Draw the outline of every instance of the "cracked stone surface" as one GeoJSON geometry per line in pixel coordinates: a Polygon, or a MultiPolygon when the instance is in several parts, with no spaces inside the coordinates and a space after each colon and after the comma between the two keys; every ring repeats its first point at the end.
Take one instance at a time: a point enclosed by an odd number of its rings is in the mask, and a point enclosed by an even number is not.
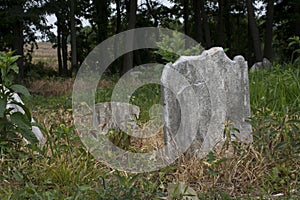
{"type": "Polygon", "coordinates": [[[192,142],[190,149],[194,152],[199,152],[199,157],[205,154],[209,151],[218,143],[225,139],[223,132],[225,127],[224,122],[229,121],[233,123],[233,127],[240,131],[231,131],[237,137],[234,139],[246,142],[252,142],[252,135],[251,137],[252,128],[250,124],[245,121],[250,115],[250,106],[248,76],[248,70],[247,63],[242,56],[237,56],[232,60],[227,57],[223,49],[219,47],[215,47],[203,52],[200,56],[181,56],[174,64],[170,63],[165,66],[161,79],[162,85],[165,85],[162,89],[163,99],[163,112],[165,143],[167,144],[172,142],[175,136],[180,139],[175,140],[176,146],[180,146],[181,142],[192,142]],[[195,138],[189,138],[190,133],[184,131],[180,131],[182,124],[191,123],[191,126],[196,125],[197,131],[195,138]],[[184,111],[190,113],[182,113],[182,107],[196,102],[197,106],[192,109],[184,111]],[[190,98],[186,97],[191,97],[195,98],[195,102],[191,102],[190,98]],[[176,136],[178,131],[181,135],[176,136]],[[181,81],[183,76],[185,82],[181,81]],[[181,78],[177,78],[179,73],[181,78]],[[186,120],[181,118],[185,116],[186,120]]]}

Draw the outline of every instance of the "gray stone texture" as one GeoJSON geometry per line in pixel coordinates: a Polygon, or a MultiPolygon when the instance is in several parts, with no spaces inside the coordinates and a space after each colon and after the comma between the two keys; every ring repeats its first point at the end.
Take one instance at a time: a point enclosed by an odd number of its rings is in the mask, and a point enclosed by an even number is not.
{"type": "Polygon", "coordinates": [[[253,71],[259,70],[261,69],[270,70],[272,68],[272,64],[267,58],[263,58],[263,61],[262,62],[258,62],[253,65],[252,66],[250,70],[253,71]]]}
{"type": "Polygon", "coordinates": [[[110,129],[113,129],[125,131],[125,132],[130,131],[138,130],[139,128],[136,122],[139,116],[140,111],[139,107],[128,103],[114,102],[104,102],[106,103],[101,103],[95,104],[95,117],[93,117],[94,122],[93,122],[95,127],[96,126],[100,128],[101,134],[107,134],[110,129]]]}
{"type": "Polygon", "coordinates": [[[165,66],[161,80],[162,84],[163,104],[163,114],[165,138],[165,143],[169,144],[173,142],[177,147],[186,142],[192,142],[191,149],[193,152],[197,151],[201,157],[213,148],[213,147],[224,139],[224,122],[229,121],[234,122],[233,127],[237,128],[239,132],[235,131],[231,132],[236,135],[236,139],[245,142],[252,142],[252,136],[249,134],[253,131],[251,125],[245,121],[250,115],[250,105],[248,79],[248,70],[247,63],[242,56],[236,56],[232,61],[227,57],[222,48],[216,47],[203,52],[200,56],[181,56],[174,64],[170,63],[165,66]],[[196,125],[197,132],[195,138],[189,138],[190,133],[181,127],[180,126],[189,122],[192,126],[196,125]],[[192,103],[195,103],[199,105],[193,106],[193,110],[184,108],[192,103]],[[190,97],[196,98],[195,102],[191,102],[190,97]],[[176,136],[177,132],[183,136],[176,136]],[[182,82],[182,76],[186,81],[182,82]]]}

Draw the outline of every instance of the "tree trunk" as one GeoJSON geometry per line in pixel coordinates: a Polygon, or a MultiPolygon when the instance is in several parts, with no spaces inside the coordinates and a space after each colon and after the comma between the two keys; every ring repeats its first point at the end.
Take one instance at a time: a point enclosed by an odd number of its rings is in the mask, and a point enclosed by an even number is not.
{"type": "Polygon", "coordinates": [[[63,73],[62,59],[61,50],[62,49],[61,46],[62,46],[61,43],[61,21],[58,16],[59,15],[56,15],[57,19],[57,49],[58,65],[58,69],[59,75],[62,75],[63,73]]]}
{"type": "Polygon", "coordinates": [[[295,35],[296,35],[300,36],[300,4],[298,0],[296,4],[295,2],[295,6],[293,8],[295,15],[295,19],[293,21],[295,22],[293,22],[295,30],[295,35]]]}
{"type": "MultiPolygon", "coordinates": [[[[229,49],[233,49],[232,46],[234,46],[232,41],[234,41],[234,39],[233,35],[235,34],[232,27],[234,22],[233,21],[232,15],[230,14],[231,10],[231,5],[229,1],[225,1],[224,4],[223,23],[224,21],[224,42],[223,40],[224,47],[228,48],[229,49]]],[[[231,51],[230,51],[227,53],[231,56],[233,55],[230,55],[231,51]]]]}
{"type": "MultiPolygon", "coordinates": [[[[24,27],[24,22],[22,18],[16,18],[13,27],[13,40],[12,45],[13,49],[15,52],[15,54],[21,56],[17,61],[17,66],[18,64],[19,70],[18,79],[21,80],[24,76],[24,36],[23,31],[24,27]]],[[[15,5],[15,12],[18,13],[20,14],[18,15],[22,15],[24,12],[22,3],[19,3],[15,5]]]]}
{"type": "Polygon", "coordinates": [[[141,56],[140,51],[136,50],[134,52],[134,60],[136,65],[138,66],[142,65],[142,60],[141,56]]]}
{"type": "Polygon", "coordinates": [[[248,60],[247,58],[248,65],[248,69],[250,69],[254,63],[253,51],[253,47],[252,36],[250,30],[250,24],[248,24],[248,60]]]}
{"type": "MultiPolygon", "coordinates": [[[[238,52],[242,52],[241,47],[242,47],[241,38],[240,34],[237,34],[237,46],[238,52]]],[[[241,26],[240,17],[240,13],[238,13],[237,18],[237,28],[238,32],[241,31],[240,26],[241,26]]]]}
{"type": "Polygon", "coordinates": [[[67,75],[68,69],[68,54],[67,39],[68,33],[65,25],[63,25],[61,26],[65,28],[62,28],[62,53],[63,69],[63,75],[67,75]]]}
{"type": "Polygon", "coordinates": [[[24,52],[24,43],[23,26],[23,21],[18,20],[15,24],[13,34],[14,35],[13,50],[17,51],[15,53],[15,54],[21,56],[17,61],[17,66],[18,64],[19,70],[18,78],[20,81],[23,77],[24,79],[24,60],[23,56],[24,52]]]}
{"type": "Polygon", "coordinates": [[[200,12],[201,8],[201,2],[198,0],[194,0],[194,11],[195,17],[194,15],[195,19],[195,38],[197,42],[202,43],[203,34],[202,31],[201,14],[200,12]]]}
{"type": "Polygon", "coordinates": [[[189,35],[189,9],[188,11],[189,0],[183,0],[183,13],[184,17],[183,15],[184,21],[184,31],[185,35],[189,35]]]}
{"type": "Polygon", "coordinates": [[[262,60],[262,55],[260,43],[259,32],[255,19],[255,16],[253,4],[252,0],[246,0],[248,15],[248,21],[251,34],[251,36],[253,44],[255,59],[256,62],[261,62],[262,60]]]}
{"type": "Polygon", "coordinates": [[[121,31],[121,4],[120,0],[116,0],[116,6],[117,14],[116,29],[116,33],[120,33],[121,31]]]}
{"type": "Polygon", "coordinates": [[[205,5],[204,7],[205,0],[198,0],[200,1],[201,9],[201,13],[203,21],[204,31],[205,35],[206,49],[208,49],[212,46],[211,43],[210,28],[209,29],[208,19],[206,14],[205,5]]]}
{"type": "Polygon", "coordinates": [[[219,7],[218,11],[218,15],[217,30],[217,45],[220,46],[224,47],[225,45],[225,33],[224,16],[224,12],[225,8],[224,10],[225,5],[224,0],[218,0],[219,7]]]}
{"type": "Polygon", "coordinates": [[[108,5],[108,0],[94,0],[94,4],[96,11],[96,17],[94,20],[96,23],[98,28],[97,37],[99,43],[103,41],[107,38],[108,16],[109,18],[108,5]]]}
{"type": "MultiPolygon", "coordinates": [[[[129,20],[128,25],[128,30],[133,29],[135,28],[136,22],[137,1],[138,0],[130,0],[129,20]]],[[[124,74],[128,71],[133,67],[133,52],[130,52],[124,55],[124,61],[123,65],[122,74],[124,74]]],[[[133,47],[134,38],[134,34],[132,34],[129,39],[125,41],[127,48],[133,47]]]]}
{"type": "MultiPolygon", "coordinates": [[[[293,7],[293,8],[295,15],[293,22],[295,30],[294,32],[296,36],[300,36],[300,2],[298,1],[296,1],[293,7]]],[[[300,57],[300,53],[296,52],[293,57],[294,58],[296,59],[299,55],[300,57]]]]}
{"type": "Polygon", "coordinates": [[[76,38],[76,30],[75,13],[75,5],[74,1],[76,0],[70,0],[70,20],[71,38],[71,65],[72,71],[76,71],[77,67],[78,69],[77,63],[77,55],[76,38]]]}
{"type": "MultiPolygon", "coordinates": [[[[120,59],[118,59],[118,49],[120,44],[118,39],[115,36],[114,43],[114,52],[115,60],[113,64],[111,65],[110,70],[112,74],[118,73],[121,65],[120,59]]],[[[117,34],[121,32],[121,2],[120,0],[116,0],[116,8],[117,14],[116,23],[116,27],[115,34],[117,34]]]]}
{"type": "Polygon", "coordinates": [[[270,60],[272,59],[272,47],[273,29],[273,25],[274,7],[274,0],[268,0],[267,11],[266,29],[265,34],[264,53],[264,57],[270,60]]]}

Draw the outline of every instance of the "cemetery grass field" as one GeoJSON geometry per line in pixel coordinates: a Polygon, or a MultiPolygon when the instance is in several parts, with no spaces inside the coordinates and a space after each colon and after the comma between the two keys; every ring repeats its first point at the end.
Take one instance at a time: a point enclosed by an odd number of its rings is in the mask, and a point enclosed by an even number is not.
{"type": "MultiPolygon", "coordinates": [[[[245,144],[227,139],[221,148],[217,148],[208,155],[205,159],[199,160],[182,156],[173,165],[152,173],[136,174],[130,174],[113,170],[93,158],[81,142],[73,125],[71,92],[72,80],[68,79],[53,79],[29,80],[28,87],[32,94],[32,98],[25,100],[31,110],[32,114],[41,126],[48,140],[43,147],[36,147],[27,148],[23,146],[13,148],[6,154],[1,153],[0,162],[0,199],[4,200],[13,199],[144,199],[181,199],[186,195],[177,187],[179,182],[183,184],[185,189],[190,188],[196,192],[199,199],[300,199],[300,65],[285,64],[283,65],[275,65],[271,71],[263,71],[249,72],[249,76],[251,107],[252,116],[249,120],[253,127],[254,144],[245,144]],[[36,87],[43,84],[44,89],[36,87]]],[[[154,84],[140,88],[134,95],[130,102],[141,107],[141,122],[147,121],[148,114],[147,110],[154,104],[160,102],[160,88],[154,84]]],[[[147,149],[152,143],[141,141],[128,142],[128,135],[115,133],[109,136],[112,141],[121,141],[119,145],[132,151],[139,151],[138,147],[147,149]]],[[[96,98],[97,102],[109,101],[117,77],[103,79],[100,83],[96,98]]],[[[227,125],[224,132],[230,134],[231,129],[227,125]]],[[[162,140],[159,136],[157,140],[162,140]]],[[[155,143],[160,141],[150,141],[155,143]]]]}

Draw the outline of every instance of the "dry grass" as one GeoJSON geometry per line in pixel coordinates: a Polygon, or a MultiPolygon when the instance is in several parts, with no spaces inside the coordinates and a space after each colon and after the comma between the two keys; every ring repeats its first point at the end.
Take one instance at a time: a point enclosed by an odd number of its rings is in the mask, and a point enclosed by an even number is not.
{"type": "Polygon", "coordinates": [[[30,83],[28,84],[28,88],[31,93],[34,94],[38,94],[46,97],[51,96],[58,96],[72,93],[73,85],[74,80],[72,78],[68,78],[66,79],[54,79],[38,80],[34,80],[30,83]]]}
{"type": "Polygon", "coordinates": [[[215,153],[215,160],[211,162],[207,158],[200,160],[195,156],[190,158],[183,156],[180,158],[177,164],[177,168],[174,174],[176,177],[174,181],[181,181],[186,183],[193,188],[199,193],[206,193],[214,188],[217,188],[234,197],[244,195],[249,193],[249,188],[257,188],[261,182],[260,177],[267,172],[267,166],[263,157],[250,145],[246,147],[247,151],[236,153],[229,153],[232,149],[230,151],[220,150],[215,153]]]}
{"type": "MultiPolygon", "coordinates": [[[[252,144],[236,143],[229,141],[228,145],[224,145],[214,149],[213,154],[214,158],[212,160],[209,156],[203,159],[198,159],[194,156],[189,157],[185,156],[181,156],[176,162],[170,170],[166,172],[164,182],[167,188],[167,183],[175,183],[182,182],[193,189],[199,194],[206,194],[212,191],[221,191],[229,195],[234,198],[236,197],[253,198],[259,198],[263,195],[267,199],[273,199],[274,194],[268,194],[267,191],[263,191],[264,187],[267,189],[268,185],[262,185],[266,182],[271,180],[266,179],[272,171],[272,168],[278,164],[267,160],[263,153],[257,151],[252,144]]],[[[62,108],[57,110],[45,110],[34,114],[35,117],[50,130],[51,128],[51,124],[64,124],[68,127],[73,126],[72,109],[64,109],[62,108]]],[[[154,137],[143,139],[131,138],[131,145],[136,150],[140,152],[148,152],[162,147],[164,143],[162,129],[159,130],[154,137]]],[[[290,180],[291,191],[296,191],[299,184],[297,178],[290,180]]],[[[300,170],[300,160],[293,162],[294,169],[296,172],[300,170]]],[[[282,188],[279,193],[286,196],[285,192],[289,192],[286,188],[282,188]]]]}
{"type": "MultiPolygon", "coordinates": [[[[276,180],[273,181],[267,177],[272,177],[272,168],[279,166],[276,159],[273,161],[268,160],[265,155],[257,150],[252,144],[236,143],[229,141],[229,145],[224,145],[213,150],[214,157],[212,160],[209,156],[203,159],[197,159],[196,156],[189,157],[185,156],[181,156],[171,168],[171,170],[167,171],[164,176],[164,183],[166,187],[168,183],[175,183],[182,182],[193,189],[199,194],[206,194],[215,191],[221,191],[233,197],[243,197],[246,199],[261,198],[263,195],[265,199],[274,199],[276,194],[287,195],[292,191],[298,191],[299,187],[299,182],[298,178],[290,178],[286,185],[281,185],[277,193],[268,193],[269,184],[277,184],[276,180]]],[[[40,123],[44,124],[49,131],[52,125],[64,124],[68,127],[73,126],[72,110],[61,108],[56,110],[45,110],[33,113],[40,123]]],[[[147,152],[155,150],[162,147],[164,143],[162,128],[153,137],[145,139],[131,138],[131,145],[135,151],[142,152],[147,152]]],[[[289,161],[284,165],[290,166],[292,162],[293,170],[296,175],[300,169],[300,160],[289,161]]],[[[290,172],[288,175],[292,177],[290,172]]]]}
{"type": "Polygon", "coordinates": [[[75,124],[73,122],[72,110],[70,109],[60,108],[56,110],[48,109],[46,109],[33,112],[32,114],[34,118],[48,130],[52,130],[51,129],[55,124],[55,126],[59,126],[60,124],[64,124],[69,127],[70,127],[75,124]]]}
{"type": "MultiPolygon", "coordinates": [[[[49,78],[51,79],[46,79],[38,80],[40,79],[34,80],[32,80],[28,83],[26,85],[30,93],[45,96],[43,97],[55,96],[59,96],[69,94],[71,94],[73,90],[74,78],[60,78],[62,79],[54,78],[49,78]]],[[[98,85],[98,87],[107,88],[114,84],[113,81],[107,80],[101,80],[98,85]]]]}
{"type": "MultiPolygon", "coordinates": [[[[163,129],[161,128],[155,133],[150,133],[150,134],[155,136],[144,138],[131,137],[130,142],[131,142],[131,146],[137,151],[140,152],[149,152],[162,148],[164,145],[164,136],[163,129]]],[[[144,129],[147,127],[146,125],[144,129]]],[[[145,135],[149,134],[149,133],[145,133],[147,134],[145,135]]]]}
{"type": "MultiPolygon", "coordinates": [[[[41,42],[36,45],[38,45],[38,49],[35,49],[32,55],[32,60],[34,64],[41,62],[46,64],[45,65],[45,66],[55,70],[57,71],[58,69],[58,63],[57,52],[57,48],[53,48],[53,44],[52,44],[48,42],[41,42]]],[[[70,50],[70,46],[68,46],[68,51],[70,50]]],[[[69,64],[70,66],[70,63],[69,64]]]]}
{"type": "Polygon", "coordinates": [[[55,53],[57,53],[57,49],[52,47],[54,46],[49,42],[41,42],[36,45],[38,45],[38,49],[35,49],[33,55],[35,57],[41,57],[41,58],[45,57],[49,57],[56,58],[57,54],[55,53]]]}

